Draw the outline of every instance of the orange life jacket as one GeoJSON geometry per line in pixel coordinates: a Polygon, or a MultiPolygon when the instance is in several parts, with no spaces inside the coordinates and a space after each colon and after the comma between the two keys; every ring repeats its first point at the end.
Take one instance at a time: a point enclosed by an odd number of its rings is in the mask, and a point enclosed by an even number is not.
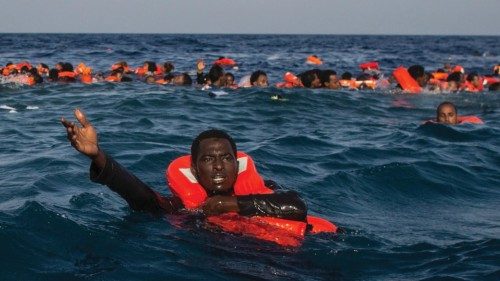
{"type": "Polygon", "coordinates": [[[356,80],[350,79],[342,79],[338,81],[343,88],[356,89],[357,89],[356,82],[356,80]]]}
{"type": "Polygon", "coordinates": [[[135,74],[141,76],[145,75],[147,71],[147,68],[141,67],[139,67],[135,70],[135,74]]]}
{"type": "Polygon", "coordinates": [[[116,76],[112,75],[109,76],[104,79],[109,82],[121,82],[121,79],[116,76]]]}
{"type": "MultiPolygon", "coordinates": [[[[483,120],[476,116],[472,115],[465,115],[461,116],[457,116],[458,125],[459,124],[484,124],[483,120]]],[[[432,120],[428,120],[423,124],[437,124],[436,119],[430,119],[432,120]]]]}
{"type": "Polygon", "coordinates": [[[471,115],[469,116],[458,116],[457,119],[459,124],[463,124],[467,123],[474,124],[484,124],[484,123],[480,118],[476,116],[471,115]]]}
{"type": "Polygon", "coordinates": [[[359,67],[363,70],[379,70],[379,66],[378,62],[372,61],[368,62],[366,62],[359,65],[359,67]]]}
{"type": "Polygon", "coordinates": [[[433,78],[441,81],[446,81],[449,75],[448,73],[440,72],[436,72],[432,73],[433,78]]]}
{"type": "Polygon", "coordinates": [[[490,85],[495,83],[500,82],[500,78],[499,77],[495,77],[488,76],[484,77],[484,84],[486,85],[490,85]]]}
{"type": "MultiPolygon", "coordinates": [[[[317,217],[307,216],[307,222],[296,221],[271,217],[256,216],[248,217],[241,216],[235,213],[227,213],[220,215],[207,217],[207,221],[211,224],[216,226],[227,232],[252,236],[256,238],[277,243],[284,246],[299,246],[303,240],[306,230],[308,224],[312,226],[311,233],[328,232],[335,233],[337,228],[334,224],[328,221],[317,217]]],[[[195,209],[201,206],[208,196],[205,190],[199,183],[191,171],[191,156],[187,155],[175,159],[168,167],[165,174],[171,191],[175,196],[179,197],[187,209],[195,209]]],[[[239,173],[233,188],[234,195],[270,194],[274,191],[266,187],[262,178],[258,173],[251,157],[242,152],[238,152],[239,173]]]]}
{"type": "Polygon", "coordinates": [[[26,62],[21,62],[17,64],[16,64],[15,68],[19,71],[20,71],[22,67],[26,66],[29,70],[30,68],[31,70],[32,66],[29,62],[24,61],[26,62]]]}
{"type": "Polygon", "coordinates": [[[75,78],[76,76],[77,75],[73,72],[69,71],[60,71],[62,72],[58,72],[58,77],[61,78],[66,78],[64,77],[71,78],[75,78]]]}
{"type": "Polygon", "coordinates": [[[409,73],[407,69],[401,66],[401,67],[396,68],[393,72],[394,77],[405,92],[416,94],[421,93],[422,89],[418,83],[409,73]]]}
{"type": "Polygon", "coordinates": [[[371,79],[369,80],[355,80],[354,83],[355,88],[359,89],[363,83],[367,88],[371,89],[375,89],[377,85],[376,80],[371,79]]]}
{"type": "Polygon", "coordinates": [[[2,75],[5,76],[9,76],[11,72],[11,71],[12,70],[7,67],[6,67],[2,69],[2,75]]]}
{"type": "Polygon", "coordinates": [[[317,65],[321,65],[323,63],[321,59],[318,57],[314,55],[312,55],[307,57],[306,62],[308,64],[317,65]]]}
{"type": "Polygon", "coordinates": [[[27,79],[27,80],[26,84],[32,86],[36,84],[35,78],[33,76],[29,76],[27,79]]]}
{"type": "Polygon", "coordinates": [[[214,64],[216,64],[222,66],[235,66],[236,64],[236,63],[233,59],[227,58],[221,58],[215,61],[214,60],[214,64]]]}
{"type": "Polygon", "coordinates": [[[298,77],[292,73],[290,72],[286,72],[283,77],[284,81],[276,84],[276,87],[281,88],[286,88],[303,87],[302,83],[298,77]]]}
{"type": "Polygon", "coordinates": [[[81,82],[85,84],[91,84],[93,81],[92,75],[88,74],[82,74],[80,78],[81,82]]]}
{"type": "Polygon", "coordinates": [[[473,85],[470,81],[465,81],[461,88],[461,89],[466,91],[469,92],[474,92],[474,93],[483,91],[484,89],[482,83],[481,84],[481,85],[477,87],[473,85]]]}

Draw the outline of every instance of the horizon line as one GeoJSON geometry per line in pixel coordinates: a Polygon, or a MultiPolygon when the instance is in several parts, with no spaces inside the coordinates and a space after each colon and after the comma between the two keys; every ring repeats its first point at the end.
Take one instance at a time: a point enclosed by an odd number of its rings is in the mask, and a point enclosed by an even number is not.
{"type": "Polygon", "coordinates": [[[132,34],[135,35],[267,35],[290,36],[423,36],[446,36],[453,37],[451,36],[490,37],[500,37],[500,34],[496,35],[490,34],[374,34],[352,33],[310,33],[306,34],[302,33],[208,33],[176,33],[144,32],[20,32],[0,31],[0,34],[76,34],[93,34],[100,35],[98,34],[107,35],[132,34]]]}

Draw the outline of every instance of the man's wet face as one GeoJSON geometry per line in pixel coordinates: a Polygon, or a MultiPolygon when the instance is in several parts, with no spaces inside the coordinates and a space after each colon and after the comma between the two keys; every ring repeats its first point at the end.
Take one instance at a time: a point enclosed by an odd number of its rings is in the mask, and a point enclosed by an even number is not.
{"type": "Polygon", "coordinates": [[[225,139],[214,138],[210,138],[201,141],[199,145],[199,151],[197,159],[193,159],[192,168],[193,173],[197,178],[198,182],[202,185],[209,195],[230,193],[236,180],[238,173],[238,168],[236,156],[235,156],[229,141],[225,139]]]}
{"type": "Polygon", "coordinates": [[[456,111],[454,107],[450,105],[442,105],[438,112],[437,119],[437,121],[440,123],[453,125],[458,123],[456,111]]]}

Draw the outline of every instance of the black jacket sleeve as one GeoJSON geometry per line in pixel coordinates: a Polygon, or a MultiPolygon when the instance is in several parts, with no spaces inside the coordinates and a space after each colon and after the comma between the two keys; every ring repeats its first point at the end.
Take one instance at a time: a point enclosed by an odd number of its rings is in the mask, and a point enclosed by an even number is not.
{"type": "Polygon", "coordinates": [[[240,215],[249,216],[255,215],[264,216],[268,216],[299,221],[306,221],[307,213],[307,208],[305,204],[301,199],[296,192],[289,191],[287,192],[282,192],[270,194],[261,194],[241,196],[237,196],[237,199],[240,215]]]}
{"type": "Polygon", "coordinates": [[[159,194],[152,189],[114,160],[110,156],[106,155],[106,163],[104,169],[99,170],[93,162],[90,167],[90,179],[95,182],[108,186],[112,190],[118,193],[121,197],[125,199],[131,208],[138,211],[147,211],[153,213],[159,213],[163,212],[170,213],[175,213],[184,207],[180,199],[176,197],[165,197],[159,194]]]}
{"type": "Polygon", "coordinates": [[[197,78],[196,80],[198,85],[202,85],[205,84],[205,77],[203,73],[204,72],[197,72],[197,78]]]}
{"type": "MultiPolygon", "coordinates": [[[[127,170],[112,158],[106,154],[106,163],[104,169],[100,170],[93,162],[90,167],[90,179],[95,182],[105,185],[125,199],[131,208],[138,211],[145,211],[153,213],[176,213],[185,207],[179,197],[165,197],[156,192],[127,170]]],[[[305,221],[307,214],[307,207],[296,192],[289,191],[270,194],[262,194],[241,196],[237,196],[237,200],[240,215],[249,216],[257,215],[275,217],[300,221],[305,221]]]]}

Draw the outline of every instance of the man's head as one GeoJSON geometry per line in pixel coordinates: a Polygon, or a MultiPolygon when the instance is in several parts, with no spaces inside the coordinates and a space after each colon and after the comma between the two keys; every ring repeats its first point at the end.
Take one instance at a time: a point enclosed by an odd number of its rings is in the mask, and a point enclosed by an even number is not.
{"type": "Polygon", "coordinates": [[[236,144],[232,138],[225,132],[221,130],[214,129],[201,132],[193,141],[191,148],[191,170],[200,184],[206,191],[210,195],[230,193],[238,175],[238,168],[236,144]]]}
{"type": "Polygon", "coordinates": [[[436,120],[438,123],[449,124],[454,125],[458,123],[457,112],[457,110],[454,104],[446,101],[446,102],[441,103],[437,108],[437,115],[436,120]]]}
{"type": "Polygon", "coordinates": [[[320,76],[321,71],[318,69],[313,69],[304,72],[298,75],[304,87],[311,88],[317,88],[321,87],[321,83],[320,76]]]}
{"type": "Polygon", "coordinates": [[[229,72],[228,72],[224,74],[225,78],[225,86],[228,87],[232,86],[235,82],[235,78],[233,74],[229,72]]]}
{"type": "Polygon", "coordinates": [[[268,85],[268,80],[267,75],[264,71],[258,70],[251,74],[250,81],[250,82],[252,86],[261,87],[267,87],[268,85]]]}
{"type": "Polygon", "coordinates": [[[192,84],[192,79],[189,75],[188,73],[181,73],[183,74],[174,75],[171,81],[172,81],[173,84],[179,86],[188,86],[192,84]]]}
{"type": "Polygon", "coordinates": [[[482,86],[482,82],[480,78],[478,73],[476,72],[472,72],[467,76],[466,80],[470,82],[474,87],[480,87],[482,86]]]}
{"type": "Polygon", "coordinates": [[[340,85],[338,80],[337,73],[333,70],[324,70],[321,72],[321,76],[320,79],[323,87],[331,89],[336,89],[340,88],[340,85]]]}
{"type": "Polygon", "coordinates": [[[425,87],[427,84],[427,78],[424,67],[420,65],[413,65],[408,68],[408,71],[411,77],[416,80],[421,87],[425,87]]]}

